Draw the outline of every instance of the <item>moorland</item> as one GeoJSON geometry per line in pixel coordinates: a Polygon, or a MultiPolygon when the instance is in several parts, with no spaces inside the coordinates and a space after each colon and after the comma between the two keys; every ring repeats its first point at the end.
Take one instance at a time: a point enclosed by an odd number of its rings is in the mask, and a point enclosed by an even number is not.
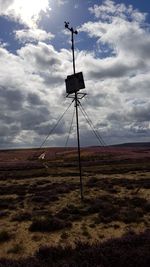
{"type": "Polygon", "coordinates": [[[76,148],[69,148],[65,150],[61,148],[0,150],[0,266],[102,266],[106,267],[121,266],[148,266],[150,245],[150,146],[138,146],[129,144],[128,146],[100,147],[87,147],[81,149],[82,173],[84,200],[80,199],[80,184],[77,152],[76,148]],[[44,153],[44,159],[39,158],[44,153]]]}

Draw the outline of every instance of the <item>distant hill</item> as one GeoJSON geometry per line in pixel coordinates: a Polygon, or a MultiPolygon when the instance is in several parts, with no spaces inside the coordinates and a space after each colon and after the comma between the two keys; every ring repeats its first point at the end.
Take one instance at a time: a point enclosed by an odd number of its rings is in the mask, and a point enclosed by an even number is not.
{"type": "Polygon", "coordinates": [[[136,148],[137,147],[138,148],[142,147],[141,148],[145,147],[143,148],[150,148],[150,142],[137,142],[133,143],[125,143],[112,145],[112,147],[133,147],[131,148],[135,147],[136,148]]]}

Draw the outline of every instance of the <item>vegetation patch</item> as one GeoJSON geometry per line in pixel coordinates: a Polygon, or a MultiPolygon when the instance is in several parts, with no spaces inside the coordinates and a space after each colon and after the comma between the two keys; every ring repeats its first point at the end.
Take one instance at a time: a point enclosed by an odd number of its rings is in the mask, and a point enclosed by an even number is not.
{"type": "MultiPolygon", "coordinates": [[[[49,160],[47,157],[45,161],[22,161],[22,157],[14,162],[14,155],[11,162],[2,162],[0,178],[0,233],[4,230],[8,233],[1,238],[0,251],[0,256],[17,258],[22,256],[27,257],[31,252],[33,256],[36,248],[39,243],[44,245],[48,236],[50,235],[49,246],[60,241],[67,252],[67,244],[70,245],[68,249],[74,255],[79,252],[71,247],[71,243],[75,245],[78,236],[82,242],[89,241],[92,243],[96,240],[108,239],[110,235],[114,237],[120,235],[128,229],[138,232],[149,228],[150,216],[150,203],[148,199],[149,195],[150,182],[149,177],[150,163],[149,158],[141,160],[124,159],[120,160],[123,154],[113,154],[110,159],[109,153],[105,153],[105,158],[103,153],[98,153],[96,159],[94,153],[92,161],[90,156],[87,151],[82,165],[84,201],[80,201],[80,190],[78,164],[72,161],[68,162],[70,154],[66,158],[49,160]],[[16,246],[24,236],[27,242],[23,243],[24,248],[19,250],[16,246]],[[12,253],[6,250],[12,250],[12,253]],[[7,241],[11,240],[7,245],[7,241]],[[30,246],[31,250],[27,247],[30,246]]],[[[24,266],[34,266],[36,259],[36,266],[42,267],[46,264],[44,260],[39,261],[39,257],[35,256],[29,260],[24,262],[24,266]]],[[[62,261],[51,263],[47,266],[61,266],[64,260],[65,267],[72,263],[72,260],[60,257],[62,261]]],[[[82,263],[77,261],[73,266],[93,266],[83,260],[82,263]]],[[[97,266],[109,267],[109,262],[99,262],[97,266]]],[[[12,261],[10,266],[18,266],[20,263],[12,261]]],[[[89,245],[86,249],[89,251],[89,245]]],[[[49,256],[46,261],[49,262],[49,256]]],[[[129,265],[125,266],[134,267],[129,265]]]]}
{"type": "Polygon", "coordinates": [[[11,239],[11,235],[5,230],[1,230],[0,233],[0,243],[3,243],[9,241],[11,239]]]}
{"type": "Polygon", "coordinates": [[[51,232],[63,229],[69,227],[73,226],[72,225],[71,222],[62,220],[56,217],[50,216],[52,217],[45,217],[45,218],[43,217],[34,219],[32,223],[29,228],[29,231],[34,232],[51,232]]]}
{"type": "Polygon", "coordinates": [[[5,217],[9,215],[9,212],[4,210],[3,210],[1,211],[0,212],[0,219],[5,217]]]}
{"type": "Polygon", "coordinates": [[[23,250],[24,249],[22,244],[16,243],[18,244],[14,244],[14,246],[8,250],[8,253],[17,254],[21,253],[23,250]]]}
{"type": "Polygon", "coordinates": [[[5,209],[9,209],[13,208],[16,204],[16,199],[12,198],[7,198],[5,199],[1,198],[0,201],[0,209],[3,209],[1,210],[5,209]]]}
{"type": "Polygon", "coordinates": [[[41,246],[38,250],[33,257],[31,257],[24,259],[14,260],[0,259],[0,267],[27,267],[25,266],[32,267],[62,267],[66,266],[71,267],[79,266],[94,267],[128,267],[149,267],[150,257],[149,249],[150,237],[150,231],[147,230],[143,233],[137,234],[133,233],[129,233],[121,237],[122,238],[111,239],[102,243],[97,243],[90,245],[86,243],[77,242],[75,249],[70,246],[63,247],[61,246],[55,247],[41,246]]]}
{"type": "Polygon", "coordinates": [[[72,221],[79,220],[82,218],[83,214],[83,209],[80,207],[78,207],[72,204],[71,204],[69,205],[68,205],[61,210],[59,210],[61,211],[57,213],[57,217],[64,220],[68,220],[72,221]]]}
{"type": "Polygon", "coordinates": [[[14,221],[22,222],[23,221],[30,221],[32,217],[31,213],[26,211],[22,212],[20,212],[12,216],[11,220],[14,221]]]}
{"type": "MultiPolygon", "coordinates": [[[[150,189],[150,182],[149,178],[132,179],[124,178],[126,177],[119,179],[121,178],[107,178],[99,179],[95,177],[93,177],[89,179],[86,185],[88,186],[86,187],[97,187],[101,189],[102,190],[110,191],[115,188],[112,187],[116,186],[125,187],[126,189],[131,190],[139,188],[150,189]]],[[[112,192],[113,194],[113,191],[112,192]]]]}
{"type": "Polygon", "coordinates": [[[94,198],[89,199],[89,198],[85,199],[83,204],[78,206],[72,205],[68,205],[61,210],[57,213],[57,217],[64,220],[69,220],[71,221],[80,220],[85,216],[89,216],[93,214],[98,214],[96,218],[94,220],[95,223],[109,223],[115,221],[120,221],[126,223],[140,222],[145,214],[149,212],[149,202],[145,199],[136,197],[132,198],[121,198],[110,195],[103,195],[100,197],[94,198]]]}

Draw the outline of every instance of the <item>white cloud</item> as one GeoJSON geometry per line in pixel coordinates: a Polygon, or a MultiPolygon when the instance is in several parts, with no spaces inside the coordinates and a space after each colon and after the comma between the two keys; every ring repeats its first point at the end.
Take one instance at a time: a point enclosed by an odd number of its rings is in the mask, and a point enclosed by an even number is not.
{"type": "Polygon", "coordinates": [[[55,1],[59,7],[60,6],[68,3],[68,0],[55,0],[55,1]]]}
{"type": "MultiPolygon", "coordinates": [[[[6,48],[0,48],[0,113],[1,113],[0,120],[0,135],[1,147],[25,145],[38,146],[56,122],[64,108],[62,104],[66,100],[62,98],[65,90],[64,80],[66,76],[66,71],[64,67],[66,63],[67,69],[70,69],[70,63],[66,57],[69,54],[64,50],[58,53],[51,45],[47,45],[43,43],[40,43],[36,45],[28,44],[17,51],[17,55],[14,55],[6,50],[6,48]],[[30,134],[30,137],[28,141],[28,134],[30,134]]],[[[64,120],[63,123],[57,127],[55,132],[56,136],[64,135],[66,130],[66,123],[64,120]]]]}
{"type": "Polygon", "coordinates": [[[90,9],[91,12],[94,13],[98,20],[95,22],[90,21],[82,25],[80,31],[86,31],[91,38],[96,37],[101,51],[105,45],[110,52],[104,60],[104,58],[100,61],[95,59],[95,63],[99,62],[97,66],[93,71],[93,74],[100,77],[120,77],[126,75],[134,75],[141,71],[145,71],[149,69],[150,63],[150,33],[141,24],[141,20],[144,24],[145,15],[136,10],[134,10],[132,6],[127,7],[123,4],[115,4],[113,1],[107,0],[102,5],[98,6],[97,5],[90,9]],[[103,15],[107,15],[107,19],[106,17],[105,20],[103,15]]]}
{"type": "Polygon", "coordinates": [[[21,42],[24,43],[30,42],[41,41],[52,40],[50,39],[54,38],[54,35],[50,33],[47,33],[46,31],[39,29],[21,29],[23,30],[19,30],[15,32],[16,38],[17,39],[21,42]]]}
{"type": "Polygon", "coordinates": [[[8,0],[6,1],[0,0],[0,15],[7,16],[10,18],[20,22],[26,25],[31,28],[36,27],[37,27],[38,21],[40,20],[42,11],[43,12],[45,13],[49,11],[50,11],[49,2],[49,0],[8,0]]]}
{"type": "Polygon", "coordinates": [[[94,5],[94,7],[90,7],[89,10],[89,11],[95,15],[95,17],[103,20],[107,20],[112,23],[113,17],[119,17],[123,19],[127,19],[130,18],[138,22],[142,22],[145,20],[146,14],[144,13],[139,12],[137,9],[133,9],[132,5],[129,5],[128,7],[123,3],[117,4],[113,1],[109,0],[105,0],[102,5],[94,5]]]}
{"type": "Polygon", "coordinates": [[[149,125],[149,102],[148,102],[150,83],[150,33],[146,24],[146,15],[135,9],[131,6],[127,6],[124,4],[117,4],[113,1],[107,0],[101,5],[96,5],[90,8],[90,12],[95,15],[96,21],[91,21],[84,23],[80,29],[88,34],[90,38],[97,38],[97,43],[99,51],[100,51],[101,59],[96,55],[91,54],[90,56],[86,57],[84,62],[89,76],[93,79],[97,81],[97,89],[99,86],[99,91],[105,92],[105,99],[101,93],[102,103],[98,100],[101,97],[96,94],[93,101],[98,106],[104,106],[104,112],[100,110],[102,116],[101,123],[106,122],[107,124],[106,137],[110,137],[111,142],[138,141],[147,141],[150,132],[149,125]],[[105,55],[103,52],[103,47],[110,52],[105,55]],[[141,105],[141,100],[144,106],[141,105]]]}
{"type": "MultiPolygon", "coordinates": [[[[112,1],[107,0],[101,5],[90,8],[90,10],[95,16],[94,20],[83,24],[80,30],[86,32],[91,38],[96,37],[99,51],[99,55],[94,52],[84,51],[75,51],[77,71],[83,71],[88,95],[82,102],[93,122],[98,128],[102,134],[106,143],[113,143],[131,141],[148,141],[150,130],[149,118],[150,110],[149,96],[150,80],[150,33],[144,26],[146,15],[130,6],[123,4],[116,4],[112,1]],[[103,47],[110,52],[105,55],[103,52],[103,47]]],[[[71,51],[64,49],[57,51],[52,45],[48,45],[43,42],[38,42],[37,44],[27,43],[20,48],[15,55],[7,51],[7,47],[0,47],[0,107],[1,111],[0,126],[0,134],[1,144],[8,145],[39,145],[44,136],[55,123],[65,109],[63,95],[65,95],[65,85],[64,80],[66,76],[72,73],[72,56],[71,51]]],[[[19,39],[25,42],[35,40],[44,40],[49,36],[43,30],[39,31],[37,28],[19,31],[16,34],[19,39]]],[[[68,113],[66,118],[58,128],[54,139],[51,139],[50,145],[64,145],[65,135],[69,129],[70,116],[73,114],[68,113]]],[[[81,135],[81,144],[91,144],[94,138],[92,134],[86,132],[89,130],[84,119],[80,113],[81,135]]],[[[93,144],[97,144],[96,140],[93,144]]]]}

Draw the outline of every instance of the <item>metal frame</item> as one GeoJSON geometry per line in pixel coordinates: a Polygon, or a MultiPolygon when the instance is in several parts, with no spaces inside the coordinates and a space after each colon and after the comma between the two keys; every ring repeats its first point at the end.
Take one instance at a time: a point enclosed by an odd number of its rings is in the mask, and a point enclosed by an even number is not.
{"type": "MultiPolygon", "coordinates": [[[[80,102],[79,103],[79,99],[81,99],[87,94],[85,93],[80,93],[76,91],[75,93],[74,91],[74,95],[67,94],[66,98],[73,98],[73,101],[75,101],[76,115],[77,134],[78,150],[78,163],[79,167],[80,183],[80,192],[82,202],[84,200],[83,191],[82,171],[81,161],[80,144],[80,140],[79,123],[78,106],[80,102]]],[[[72,45],[71,47],[72,51],[73,63],[73,74],[76,74],[75,58],[74,47],[74,34],[78,34],[77,30],[74,30],[73,27],[69,27],[69,22],[65,22],[65,28],[69,30],[71,33],[71,41],[72,45]]]]}

